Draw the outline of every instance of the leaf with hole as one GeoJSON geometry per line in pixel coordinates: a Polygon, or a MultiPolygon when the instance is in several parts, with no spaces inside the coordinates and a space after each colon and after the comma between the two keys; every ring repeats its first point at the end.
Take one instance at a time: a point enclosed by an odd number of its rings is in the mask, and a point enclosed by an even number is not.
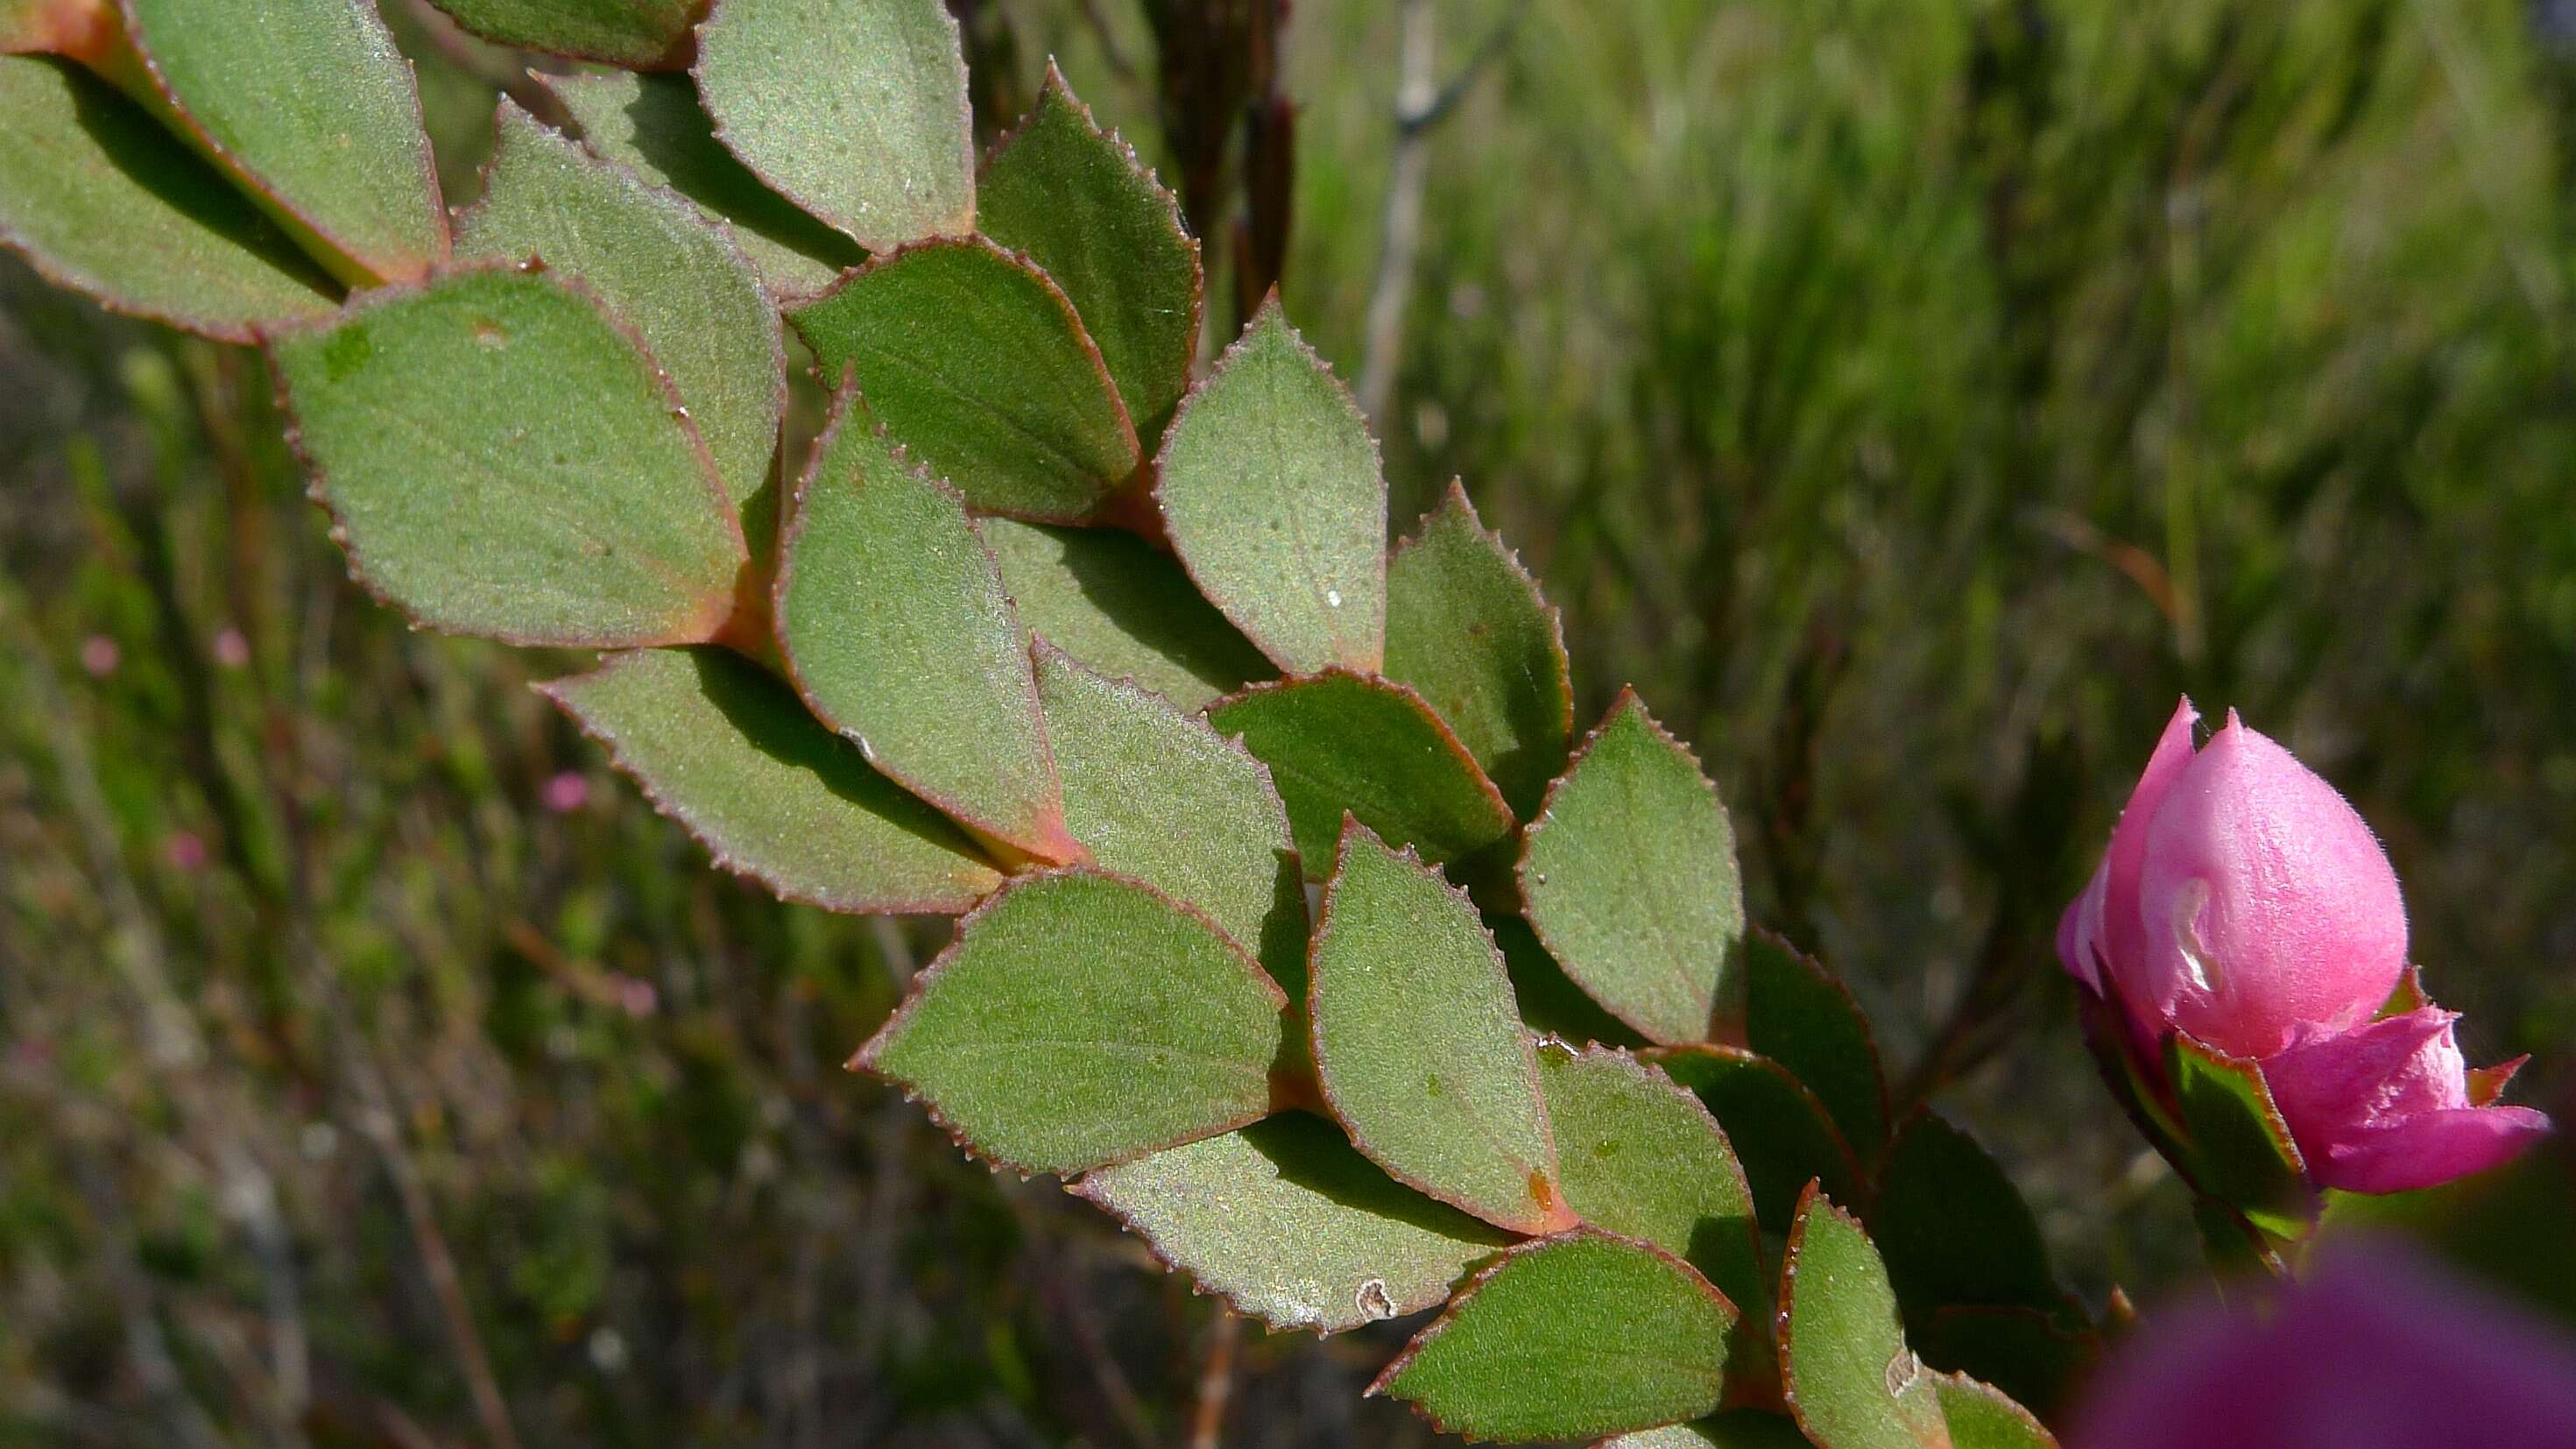
{"type": "Polygon", "coordinates": [[[1270,767],[1311,876],[1330,860],[1346,812],[1397,847],[1413,849],[1434,865],[1473,856],[1508,839],[1514,826],[1508,808],[1465,751],[1418,697],[1400,685],[1335,670],[1315,677],[1260,684],[1208,707],[1208,718],[1220,732],[1237,737],[1270,767]]]}
{"type": "Polygon", "coordinates": [[[975,223],[974,164],[966,75],[956,23],[941,0],[719,0],[698,30],[698,56],[692,72],[724,146],[776,189],[876,252],[933,235],[965,235],[975,223]]]}
{"type": "Polygon", "coordinates": [[[591,672],[538,687],[607,749],[615,766],[635,779],[658,810],[678,821],[714,854],[717,865],[758,880],[783,898],[845,912],[960,912],[1001,885],[1001,876],[956,826],[867,766],[855,747],[818,725],[789,687],[731,650],[703,648],[640,651],[612,657],[591,672]]]}
{"type": "Polygon", "coordinates": [[[771,467],[786,390],[780,321],[752,268],[727,235],[682,200],[588,154],[505,99],[496,117],[496,149],[481,198],[458,219],[457,247],[462,255],[513,260],[540,259],[549,269],[577,277],[638,332],[686,405],[743,517],[746,537],[763,554],[775,539],[777,505],[771,467]]]}
{"type": "Polygon", "coordinates": [[[352,285],[418,279],[449,254],[447,221],[411,69],[372,5],[353,0],[121,0],[149,84],[173,113],[182,134],[237,180],[324,264],[352,285]]]}
{"type": "Polygon", "coordinates": [[[872,764],[972,828],[1049,862],[1077,861],[1082,851],[1066,832],[1060,782],[1041,717],[1029,652],[996,568],[955,492],[911,466],[871,424],[856,392],[844,387],[792,501],[773,603],[779,642],[800,692],[825,724],[859,742],[872,764]]]}
{"type": "Polygon", "coordinates": [[[1220,696],[1274,673],[1267,660],[1199,595],[1175,561],[1133,533],[1106,529],[1068,528],[988,516],[978,524],[1025,626],[1094,671],[1155,691],[1182,709],[1196,711],[1220,696]]]}
{"type": "Polygon", "coordinates": [[[717,141],[688,76],[610,72],[570,76],[536,76],[570,113],[591,152],[630,169],[649,184],[669,188],[711,218],[729,222],[739,244],[773,294],[785,303],[822,293],[843,271],[865,259],[859,246],[769,188],[717,141]]]}
{"type": "Polygon", "coordinates": [[[1460,483],[1453,481],[1441,505],[1424,519],[1420,536],[1398,543],[1388,561],[1385,675],[1415,688],[1459,737],[1521,819],[1535,814],[1551,780],[1565,767],[1573,720],[1568,666],[1559,618],[1514,554],[1480,522],[1460,483]]]}
{"type": "Polygon", "coordinates": [[[989,159],[978,187],[980,230],[996,242],[1025,254],[1061,288],[1094,341],[1127,409],[1148,435],[1156,435],[1186,389],[1198,339],[1203,301],[1198,243],[1186,234],[1175,198],[1160,186],[1124,141],[1103,131],[1050,62],[1038,104],[989,159]]]}
{"type": "Polygon", "coordinates": [[[1051,522],[1088,522],[1108,503],[1141,460],[1136,436],[1097,351],[1061,291],[1028,262],[979,237],[925,242],[876,259],[789,316],[831,380],[854,375],[879,422],[980,510],[1051,522]]]}
{"type": "Polygon", "coordinates": [[[1936,1449],[1947,1439],[1936,1374],[1924,1368],[1906,1344],[1896,1298],[1878,1253],[1859,1223],[1812,1188],[1801,1197],[1790,1234],[1783,1274],[1778,1343],[1786,1392],[1799,1426],[1820,1449],[1936,1449]]]}
{"type": "Polygon", "coordinates": [[[1351,396],[1289,324],[1274,296],[1180,407],[1157,456],[1157,496],[1172,544],[1202,592],[1285,671],[1304,674],[1337,665],[1365,673],[1380,669],[1384,654],[1386,498],[1378,451],[1351,396]]]}
{"type": "Polygon", "coordinates": [[[1302,1112],[1286,1112],[1241,1129],[1092,1172],[1075,1189],[1145,1238],[1159,1258],[1273,1327],[1332,1333],[1436,1307],[1468,1270],[1509,1243],[1499,1230],[1398,1184],[1349,1146],[1333,1124],[1302,1112]]]}
{"type": "Polygon", "coordinates": [[[1517,1246],[1472,1280],[1442,1317],[1414,1339],[1369,1388],[1411,1402],[1440,1430],[1476,1438],[1523,1440],[1608,1435],[1694,1418],[1716,1409],[1722,1394],[1737,1309],[1680,1260],[1654,1247],[1585,1229],[1517,1246]]]}
{"type": "Polygon", "coordinates": [[[1139,882],[1081,869],[1020,877],[960,921],[956,939],[919,978],[905,1003],[860,1052],[853,1064],[900,1083],[964,1144],[988,1159],[1023,1172],[1076,1173],[1243,1127],[1267,1114],[1284,997],[1252,960],[1203,917],[1139,882]]]}
{"type": "Polygon", "coordinates": [[[431,0],[468,32],[496,44],[641,70],[662,69],[684,63],[690,49],[690,32],[703,8],[703,0],[431,0]]]}
{"type": "Polygon", "coordinates": [[[1503,1227],[1530,1233],[1570,1224],[1556,1179],[1557,1166],[1531,1044],[1515,1012],[1503,963],[1468,899],[1409,854],[1392,851],[1355,821],[1342,833],[1310,958],[1310,1008],[1315,1056],[1324,1096],[1359,1148],[1399,1180],[1503,1227]]]}
{"type": "Polygon", "coordinates": [[[1548,793],[1544,809],[1527,834],[1518,872],[1529,921],[1567,974],[1616,1015],[1656,1042],[1683,1043],[1706,1038],[1713,1023],[1740,1020],[1744,998],[1744,910],[1732,829],[1723,806],[1689,750],[1654,722],[1632,691],[1624,691],[1548,793]]]}
{"type": "Polygon", "coordinates": [[[1270,784],[1268,771],[1240,745],[1142,689],[1094,675],[1042,640],[1035,647],[1036,678],[1048,732],[1062,780],[1066,825],[1100,868],[1134,877],[1197,909],[1255,957],[1294,1000],[1304,999],[1307,904],[1285,812],[1270,784]]]}
{"type": "Polygon", "coordinates": [[[1756,929],[1745,939],[1747,1040],[1752,1049],[1781,1063],[1824,1103],[1848,1141],[1861,1153],[1874,1153],[1886,1141],[1887,1093],[1879,1055],[1868,1024],[1847,989],[1812,958],[1797,951],[1772,932],[1756,929]]]}
{"type": "Polygon", "coordinates": [[[1793,1076],[1768,1058],[1736,1048],[1699,1044],[1649,1051],[1643,1056],[1701,1098],[1726,1134],[1750,1182],[1758,1220],[1777,1229],[1787,1222],[1809,1180],[1821,1180],[1828,1194],[1856,1197],[1860,1181],[1859,1166],[1819,1101],[1793,1076]]]}
{"type": "Polygon", "coordinates": [[[68,62],[42,56],[0,56],[0,242],[25,256],[49,281],[87,293],[109,308],[229,341],[249,341],[258,327],[330,316],[340,287],[268,218],[130,99],[68,62]]]}
{"type": "Polygon", "coordinates": [[[1540,1076],[1566,1204],[1592,1226],[1652,1244],[1686,1260],[1746,1313],[1729,1358],[1739,1374],[1762,1375],[1771,1356],[1767,1327],[1770,1296],[1749,1185],[1720,1127],[1696,1097],[1627,1053],[1597,1049],[1578,1052],[1551,1041],[1538,1046],[1540,1076]]]}
{"type": "Polygon", "coordinates": [[[2066,1296],[2055,1282],[2036,1220],[2000,1167],[1973,1139],[1926,1110],[1913,1116],[1896,1139],[1878,1173],[1879,1189],[1873,1220],[1877,1242],[1910,1324],[1920,1328],[1937,1308],[1949,1305],[2023,1306],[2051,1314],[2069,1310],[2066,1296]]]}
{"type": "Polygon", "coordinates": [[[708,641],[729,621],[747,555],[738,521],[705,448],[649,352],[584,290],[552,276],[488,267],[364,295],[332,323],[279,332],[269,346],[300,447],[358,577],[425,626],[523,643],[611,647],[708,641]]]}

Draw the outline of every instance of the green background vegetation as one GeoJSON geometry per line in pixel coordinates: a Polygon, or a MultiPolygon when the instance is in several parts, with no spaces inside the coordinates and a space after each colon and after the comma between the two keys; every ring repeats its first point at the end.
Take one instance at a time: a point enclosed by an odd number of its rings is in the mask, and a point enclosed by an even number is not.
{"type": "MultiPolygon", "coordinates": [[[[2074,1282],[2151,1297],[2197,1270],[2184,1197],[2090,1078],[2049,940],[2177,692],[2245,713],[2352,796],[2406,881],[2417,957],[2476,1061],[2537,1051],[2520,1100],[2567,1103],[2576,1060],[2576,6],[2544,0],[1725,0],[1441,0],[1444,72],[1509,23],[1495,60],[1437,129],[1385,443],[1400,535],[1456,474],[1565,610],[1585,725],[1629,682],[1705,759],[1734,812],[1756,918],[1817,950],[1852,983],[1900,1065],[2015,1171],[2074,1282]]],[[[478,1361],[528,1445],[1181,1443],[1214,1331],[1209,1307],[1084,1204],[966,1163],[914,1106],[839,1069],[945,930],[786,908],[714,871],[525,685],[576,662],[413,633],[350,586],[288,455],[257,359],[112,318],[0,262],[0,1444],[282,1443],[281,1401],[311,1444],[479,1444],[478,1361]],[[562,771],[590,785],[577,809],[541,803],[562,771]]],[[[1358,374],[1393,141],[1394,7],[1300,0],[1289,29],[1288,89],[1302,107],[1288,309],[1325,355],[1358,374]]],[[[1228,1444],[1405,1443],[1425,1436],[1403,1408],[1355,1396],[1402,1335],[1375,1330],[1326,1341],[1245,1337],[1228,1444]]],[[[1139,16],[1024,0],[979,8],[980,89],[1027,98],[1050,51],[1099,113],[1157,157],[1139,16]]],[[[385,1],[421,77],[452,203],[471,199],[507,59],[385,1]]]]}

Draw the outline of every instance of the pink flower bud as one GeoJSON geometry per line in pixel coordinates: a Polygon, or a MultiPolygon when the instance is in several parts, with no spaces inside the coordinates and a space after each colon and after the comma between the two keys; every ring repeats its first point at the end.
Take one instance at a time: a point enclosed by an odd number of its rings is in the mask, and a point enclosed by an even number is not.
{"type": "Polygon", "coordinates": [[[2125,811],[2094,881],[2061,922],[2058,945],[2070,971],[2093,988],[2117,993],[2138,1033],[2151,1040],[2176,1027],[2220,1051],[2253,1059],[2280,1050],[2303,1025],[2341,1030],[2365,1020],[2386,1000],[2405,967],[2407,932],[2402,899],[2392,868],[2366,824],[2327,783],[2235,716],[2195,755],[2190,744],[2195,711],[2185,699],[2170,722],[2125,811]]]}
{"type": "Polygon", "coordinates": [[[2576,1434],[2576,1344],[2554,1325],[2458,1280],[2391,1244],[2348,1244],[2320,1255],[2318,1271],[2265,1315],[2206,1302],[2158,1314],[2110,1361],[2082,1405],[2067,1441],[2071,1449],[2196,1449],[2216,1445],[2259,1445],[2269,1449],[2425,1449],[2429,1446],[2564,1445],[2576,1434]]]}
{"type": "Polygon", "coordinates": [[[2289,1047],[2263,1062],[2265,1080],[2317,1183],[2366,1194],[2426,1188],[2505,1163],[2548,1132],[2547,1116],[2531,1108],[2481,1105],[2471,1099],[2464,1061],[2453,1036],[2457,1014],[2429,1006],[2337,1033],[2303,1026],[2289,1047]]]}

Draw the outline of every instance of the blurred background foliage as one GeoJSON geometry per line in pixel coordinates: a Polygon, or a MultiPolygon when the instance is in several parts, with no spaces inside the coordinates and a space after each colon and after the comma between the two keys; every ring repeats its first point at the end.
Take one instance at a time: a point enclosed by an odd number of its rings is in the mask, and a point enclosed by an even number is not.
{"type": "MultiPolygon", "coordinates": [[[[1736,815],[1759,917],[1822,952],[1868,1006],[1905,1082],[1986,1139],[2026,1186],[2068,1276],[2098,1304],[2116,1281],[2147,1302],[2197,1271],[2183,1196],[2091,1080],[2049,944],[2177,693],[2243,713],[2337,783],[2382,834],[2408,888],[2417,957],[2476,1061],[2535,1051],[2522,1099],[2567,1105],[2576,1018],[2576,7],[2561,0],[1405,0],[1299,0],[1279,33],[1277,91],[1296,106],[1292,173],[1277,118],[1196,131],[1155,42],[1255,0],[978,0],[961,4],[988,121],[1016,113],[1048,57],[1171,178],[1230,176],[1256,215],[1209,290],[1220,333],[1246,278],[1278,267],[1291,313],[1347,376],[1374,378],[1400,533],[1455,473],[1563,606],[1586,719],[1629,682],[1705,759],[1736,815]],[[1418,245],[1389,288],[1380,261],[1409,146],[1421,181],[1418,245]],[[1399,61],[1457,89],[1400,147],[1399,61]]],[[[1400,1334],[1237,1339],[1135,1243],[1055,1190],[966,1164],[916,1109],[839,1069],[945,929],[785,908],[717,874],[524,685],[577,662],[415,634],[350,586],[296,475],[258,359],[104,316],[5,260],[0,285],[0,1444],[1176,1444],[1215,1422],[1240,1446],[1422,1442],[1408,1412],[1356,1394],[1400,1334]]],[[[419,68],[452,204],[470,199],[513,57],[461,38],[414,0],[383,4],[419,68]]]]}

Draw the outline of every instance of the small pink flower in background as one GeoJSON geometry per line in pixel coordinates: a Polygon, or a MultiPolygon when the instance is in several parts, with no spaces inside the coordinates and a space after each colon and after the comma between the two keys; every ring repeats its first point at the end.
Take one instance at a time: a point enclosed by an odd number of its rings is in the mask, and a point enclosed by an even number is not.
{"type": "Polygon", "coordinates": [[[2108,1363],[2075,1417],[2069,1449],[2498,1449],[2576,1446],[2576,1344],[2563,1331],[2389,1243],[2351,1244],[2319,1254],[2317,1271],[2261,1315],[2206,1302],[2154,1315],[2108,1363]]]}
{"type": "Polygon", "coordinates": [[[2368,826],[2331,786],[2233,714],[2203,749],[2192,748],[2197,713],[2186,698],[2166,726],[2092,881],[2061,919],[2057,946],[2066,968],[2094,994],[2118,1006],[2136,1062],[2150,1080],[2160,1076],[2160,1043],[2177,1030],[2215,1051],[2257,1063],[2317,1185],[2369,1193],[2426,1187],[2504,1163],[2547,1132],[2549,1119],[2532,1109],[2491,1105],[2509,1071],[2484,1074],[2475,1091],[2453,1034],[2457,1015],[2430,1006],[2374,1022],[2407,972],[2407,921],[2396,875],[2368,826]]]}
{"type": "Polygon", "coordinates": [[[227,668],[239,668],[248,664],[251,656],[248,641],[238,628],[227,626],[217,632],[213,641],[213,655],[218,664],[227,668]]]}
{"type": "Polygon", "coordinates": [[[107,636],[94,634],[85,638],[80,647],[79,658],[83,669],[94,678],[104,678],[114,673],[121,660],[121,651],[115,641],[107,636]]]}
{"type": "Polygon", "coordinates": [[[589,784],[586,776],[576,771],[563,771],[549,778],[541,790],[542,803],[548,811],[558,814],[568,814],[582,809],[589,799],[589,784]]]}
{"type": "Polygon", "coordinates": [[[194,873],[204,868],[209,858],[208,848],[203,838],[193,831],[179,831],[171,834],[164,843],[164,855],[171,867],[183,873],[194,873]]]}
{"type": "Polygon", "coordinates": [[[652,1015],[658,1006],[658,993],[652,983],[638,977],[620,975],[613,977],[613,989],[621,1006],[630,1017],[640,1019],[652,1015]]]}

